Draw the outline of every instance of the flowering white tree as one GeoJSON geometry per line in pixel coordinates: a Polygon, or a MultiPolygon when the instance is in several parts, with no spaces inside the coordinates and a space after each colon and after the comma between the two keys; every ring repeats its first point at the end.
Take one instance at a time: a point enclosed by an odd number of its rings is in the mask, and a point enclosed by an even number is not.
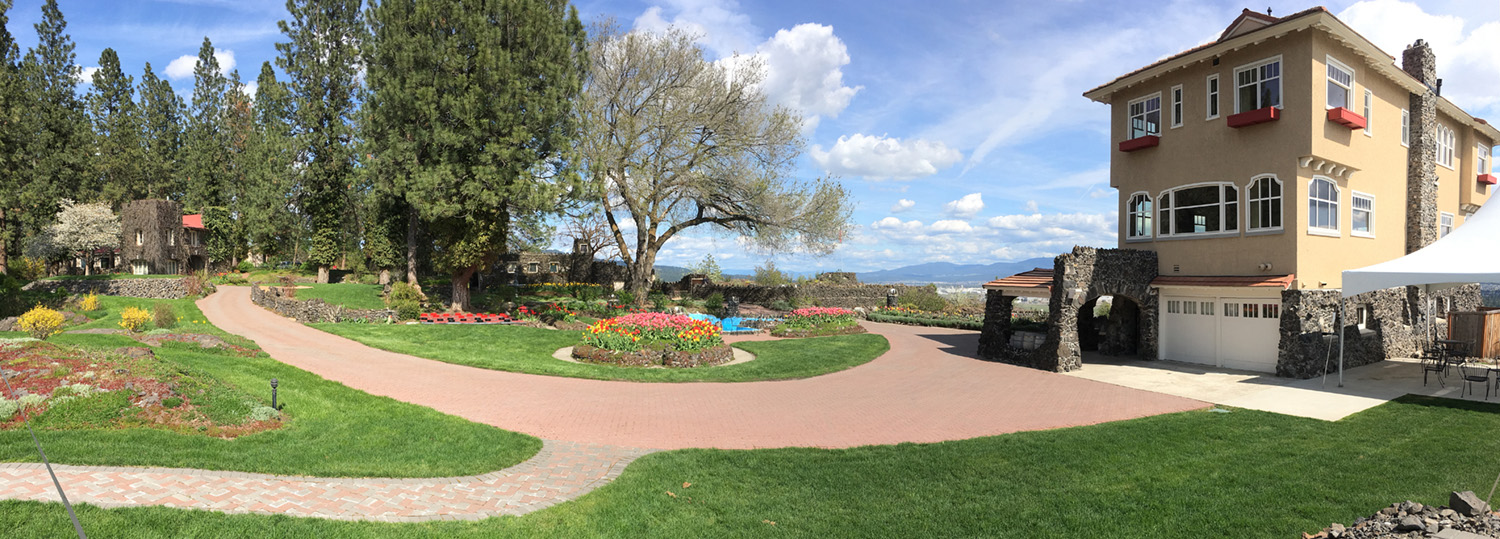
{"type": "Polygon", "coordinates": [[[53,248],[60,251],[65,251],[79,256],[83,259],[85,275],[91,274],[94,251],[103,248],[113,248],[119,246],[121,229],[120,221],[106,202],[78,204],[71,200],[63,199],[55,222],[47,228],[46,235],[53,248]]]}

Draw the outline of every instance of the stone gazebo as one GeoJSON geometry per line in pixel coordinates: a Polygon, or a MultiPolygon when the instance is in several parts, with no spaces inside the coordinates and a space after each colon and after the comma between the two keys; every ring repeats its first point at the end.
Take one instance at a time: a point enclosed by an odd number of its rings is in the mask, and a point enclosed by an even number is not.
{"type": "Polygon", "coordinates": [[[1134,355],[1155,360],[1157,347],[1156,322],[1158,298],[1150,283],[1157,275],[1157,257],[1155,252],[1126,249],[1098,249],[1090,247],[1075,247],[1071,253],[1055,257],[1053,269],[1040,268],[987,283],[986,314],[978,349],[981,358],[1063,373],[1081,368],[1083,351],[1096,351],[1108,355],[1134,355]],[[1046,339],[1039,347],[1029,350],[1011,345],[1013,302],[1019,297],[1048,297],[1049,301],[1046,339]],[[1101,337],[1093,311],[1100,296],[1112,296],[1114,302],[1101,337]]]}

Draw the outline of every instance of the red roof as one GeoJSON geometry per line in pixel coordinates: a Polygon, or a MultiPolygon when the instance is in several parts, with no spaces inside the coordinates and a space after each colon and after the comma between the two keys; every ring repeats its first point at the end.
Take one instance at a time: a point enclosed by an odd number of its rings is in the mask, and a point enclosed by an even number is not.
{"type": "Polygon", "coordinates": [[[182,223],[185,228],[198,229],[205,229],[205,228],[202,222],[202,214],[194,214],[190,215],[184,215],[182,218],[182,223]]]}
{"type": "Polygon", "coordinates": [[[1050,289],[1053,282],[1054,270],[1050,269],[1038,268],[989,282],[982,286],[986,289],[1050,289]]]}
{"type": "Polygon", "coordinates": [[[1278,287],[1285,289],[1290,287],[1294,279],[1294,274],[1266,276],[1158,276],[1152,281],[1151,286],[1208,287],[1278,287]]]}

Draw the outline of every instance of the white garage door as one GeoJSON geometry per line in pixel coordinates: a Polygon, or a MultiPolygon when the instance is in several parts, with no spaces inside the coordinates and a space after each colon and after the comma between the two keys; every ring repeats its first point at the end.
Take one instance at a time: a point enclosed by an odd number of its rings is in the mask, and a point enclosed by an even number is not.
{"type": "Polygon", "coordinates": [[[1280,303],[1279,298],[1256,298],[1164,296],[1161,301],[1160,332],[1160,358],[1248,371],[1274,372],[1278,354],[1280,303]]]}

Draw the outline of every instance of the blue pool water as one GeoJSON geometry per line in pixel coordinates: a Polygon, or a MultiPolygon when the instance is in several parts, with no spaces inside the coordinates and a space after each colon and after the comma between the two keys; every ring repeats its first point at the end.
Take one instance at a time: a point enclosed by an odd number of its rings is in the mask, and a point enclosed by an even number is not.
{"type": "Polygon", "coordinates": [[[708,321],[720,326],[722,331],[729,334],[738,333],[749,333],[758,332],[759,329],[751,327],[741,327],[740,323],[747,320],[760,320],[758,319],[748,319],[740,317],[734,317],[722,319],[706,314],[695,313],[686,315],[695,320],[699,320],[708,321]]]}

